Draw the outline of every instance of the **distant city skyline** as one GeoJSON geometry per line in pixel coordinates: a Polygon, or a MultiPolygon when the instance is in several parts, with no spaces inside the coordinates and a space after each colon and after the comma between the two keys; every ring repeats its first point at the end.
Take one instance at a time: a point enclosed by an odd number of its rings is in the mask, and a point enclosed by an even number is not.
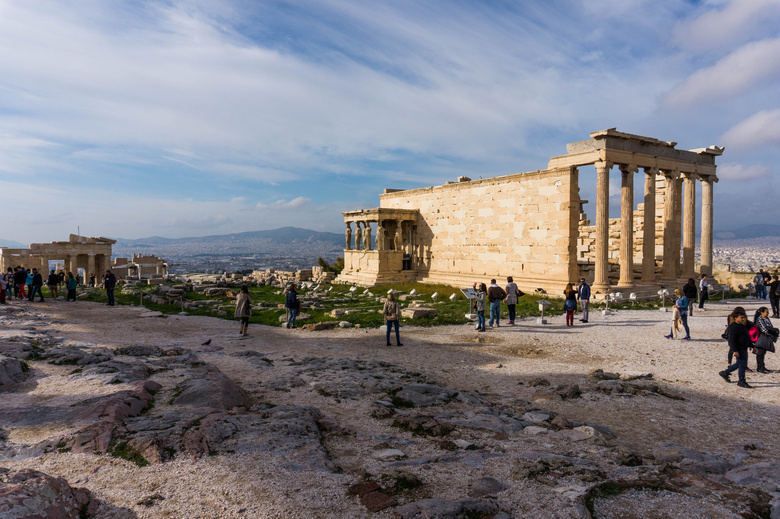
{"type": "MultiPolygon", "coordinates": [[[[376,207],[383,188],[415,188],[441,184],[461,176],[490,177],[546,168],[549,157],[564,154],[566,143],[587,139],[590,132],[608,128],[677,142],[678,150],[724,145],[715,188],[715,230],[766,222],[777,213],[780,141],[780,0],[680,0],[523,3],[412,1],[377,3],[341,0],[251,2],[246,0],[73,2],[0,0],[0,103],[0,237],[22,243],[60,241],[80,229],[83,235],[129,238],[205,236],[292,226],[322,231],[344,232],[340,211],[376,207]]],[[[590,217],[594,214],[595,172],[582,170],[582,195],[590,217]]],[[[611,175],[611,216],[619,216],[619,173],[611,175]]]]}

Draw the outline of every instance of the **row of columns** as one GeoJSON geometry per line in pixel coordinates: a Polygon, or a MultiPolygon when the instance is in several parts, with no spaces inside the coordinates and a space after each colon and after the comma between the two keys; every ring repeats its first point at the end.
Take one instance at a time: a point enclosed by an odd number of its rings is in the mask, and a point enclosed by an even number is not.
{"type": "MultiPolygon", "coordinates": [[[[695,226],[695,181],[702,181],[702,218],[701,267],[702,273],[711,274],[712,260],[712,177],[700,177],[691,173],[682,173],[684,188],[684,202],[679,189],[680,171],[643,168],[645,173],[644,196],[644,220],[642,266],[641,282],[652,283],[655,279],[655,236],[656,178],[659,172],[665,177],[664,209],[663,258],[662,280],[671,283],[679,277],[689,278],[694,276],[695,226]],[[681,211],[684,216],[682,234],[683,255],[681,272],[677,272],[680,262],[679,252],[681,211]]],[[[609,172],[612,167],[611,162],[596,162],[597,175],[595,275],[593,288],[601,291],[610,288],[608,274],[609,206],[609,172]]],[[[619,287],[629,288],[634,286],[633,269],[633,223],[634,173],[639,169],[635,164],[618,165],[621,172],[621,199],[620,270],[619,287]]]]}
{"type": "MultiPolygon", "coordinates": [[[[371,222],[367,221],[346,221],[345,242],[346,250],[353,250],[352,231],[351,224],[355,223],[354,250],[372,250],[372,235],[371,222]],[[363,228],[360,227],[362,222],[363,228]]],[[[403,247],[403,237],[401,233],[403,220],[395,220],[396,226],[395,231],[392,238],[393,242],[393,250],[400,251],[403,247]]],[[[381,221],[377,222],[376,246],[376,250],[380,251],[385,249],[385,242],[386,230],[381,221]]]]}

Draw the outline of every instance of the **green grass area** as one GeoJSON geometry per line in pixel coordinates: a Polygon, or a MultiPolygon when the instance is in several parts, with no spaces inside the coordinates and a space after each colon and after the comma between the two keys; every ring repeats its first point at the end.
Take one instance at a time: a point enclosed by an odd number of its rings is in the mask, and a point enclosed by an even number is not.
{"type": "MultiPolygon", "coordinates": [[[[425,303],[438,311],[436,315],[412,319],[402,318],[400,323],[418,326],[433,326],[453,324],[463,324],[470,321],[464,316],[470,310],[469,302],[459,289],[444,285],[432,285],[413,282],[406,282],[372,287],[368,289],[374,297],[364,295],[365,287],[350,293],[351,285],[328,285],[321,287],[320,291],[332,289],[321,301],[324,308],[303,308],[302,312],[311,315],[310,319],[299,321],[298,325],[327,321],[348,321],[361,327],[376,328],[384,324],[383,316],[379,312],[384,304],[376,298],[384,298],[390,289],[407,294],[416,289],[417,302],[425,303]],[[336,308],[358,311],[336,317],[326,315],[336,308]],[[433,302],[431,295],[438,293],[437,301],[433,302]],[[449,299],[452,293],[456,296],[453,302],[449,299]]],[[[276,326],[280,325],[280,316],[286,315],[285,309],[277,307],[284,303],[283,289],[271,286],[250,286],[249,291],[254,305],[262,303],[264,307],[254,311],[249,323],[276,326]]],[[[234,320],[235,300],[228,297],[211,298],[200,292],[187,291],[183,299],[184,304],[212,300],[218,303],[196,309],[184,309],[190,315],[199,315],[234,320]],[[218,315],[217,311],[224,311],[226,315],[218,315]]],[[[117,304],[128,305],[138,305],[142,298],[136,294],[144,292],[143,307],[166,314],[176,314],[182,311],[181,303],[177,301],[170,303],[152,303],[148,296],[154,294],[156,287],[152,286],[133,287],[136,295],[123,294],[117,289],[115,296],[117,304]]],[[[552,304],[544,313],[550,316],[563,314],[563,299],[549,294],[526,294],[519,299],[516,309],[518,318],[540,316],[538,302],[543,299],[552,304]]],[[[651,301],[610,303],[609,308],[614,310],[653,309],[661,306],[660,298],[651,301]]],[[[87,296],[79,299],[101,303],[107,303],[105,291],[96,289],[87,289],[87,296]]],[[[606,307],[605,303],[592,302],[590,308],[595,311],[606,307]]],[[[507,317],[507,308],[502,304],[502,316],[507,317]]],[[[410,301],[399,302],[403,308],[408,306],[410,301]]],[[[299,298],[303,299],[306,295],[305,291],[300,291],[299,298]]],[[[747,294],[730,294],[736,298],[747,294]]],[[[227,288],[237,293],[239,288],[227,288]]],[[[672,306],[671,302],[667,301],[666,306],[672,306]]]]}

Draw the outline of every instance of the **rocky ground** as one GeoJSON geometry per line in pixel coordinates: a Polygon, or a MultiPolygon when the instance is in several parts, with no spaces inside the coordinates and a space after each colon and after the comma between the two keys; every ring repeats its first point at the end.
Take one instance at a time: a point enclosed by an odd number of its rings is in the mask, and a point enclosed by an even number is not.
{"type": "MultiPolygon", "coordinates": [[[[238,337],[238,323],[208,317],[155,315],[138,308],[57,301],[40,304],[23,301],[0,307],[0,517],[177,517],[348,518],[504,518],[513,517],[588,518],[697,518],[780,517],[780,410],[780,372],[747,375],[753,391],[727,384],[716,373],[726,366],[726,344],[721,338],[727,312],[738,303],[754,311],[756,301],[713,303],[690,318],[693,341],[666,341],[671,314],[654,311],[624,311],[607,317],[592,312],[590,323],[567,328],[559,316],[544,326],[530,320],[478,334],[469,326],[402,329],[403,347],[388,347],[378,330],[338,329],[317,332],[254,326],[248,339],[238,337]]],[[[768,368],[780,368],[780,360],[769,354],[768,368]]]]}

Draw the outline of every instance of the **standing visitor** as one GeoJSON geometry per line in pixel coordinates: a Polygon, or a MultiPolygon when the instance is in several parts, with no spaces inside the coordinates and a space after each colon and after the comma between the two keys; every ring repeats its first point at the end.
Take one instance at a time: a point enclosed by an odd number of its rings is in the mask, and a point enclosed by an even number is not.
{"type": "Polygon", "coordinates": [[[93,272],[90,276],[89,285],[91,287],[95,287],[96,285],[96,276],[93,272]]]}
{"type": "Polygon", "coordinates": [[[494,324],[495,319],[495,327],[499,327],[500,309],[501,301],[506,298],[506,292],[496,284],[496,279],[491,279],[491,285],[488,290],[488,299],[490,303],[490,320],[489,324],[492,328],[494,324]]]}
{"type": "Polygon", "coordinates": [[[386,321],[386,345],[391,347],[390,338],[391,328],[395,327],[396,346],[404,346],[400,341],[399,322],[399,306],[395,299],[394,295],[391,291],[388,295],[382,311],[386,321]]]}
{"type": "Polygon", "coordinates": [[[69,272],[67,282],[66,284],[68,292],[67,293],[67,301],[76,301],[76,293],[77,281],[73,276],[72,272],[69,272]]]}
{"type": "Polygon", "coordinates": [[[764,279],[765,292],[765,296],[764,299],[767,299],[768,291],[768,287],[771,282],[771,274],[767,271],[762,270],[764,269],[759,269],[759,270],[762,275],[764,279]]]}
{"type": "Polygon", "coordinates": [[[240,319],[240,335],[244,336],[248,336],[248,329],[249,319],[252,315],[251,304],[252,302],[250,298],[247,285],[243,285],[238,295],[236,303],[235,317],[240,319]]]}
{"type": "Polygon", "coordinates": [[[26,288],[28,296],[27,298],[31,301],[32,300],[29,296],[31,294],[32,290],[33,279],[33,275],[30,269],[26,269],[25,273],[26,277],[26,288]]]}
{"type": "Polygon", "coordinates": [[[105,275],[103,279],[104,288],[105,288],[108,299],[107,305],[111,306],[115,306],[114,292],[117,281],[116,277],[110,269],[105,271],[105,275]]]}
{"type": "Polygon", "coordinates": [[[698,293],[695,282],[694,278],[689,278],[687,283],[683,286],[682,291],[685,296],[688,300],[688,315],[693,315],[693,303],[698,293]]]}
{"type": "Polygon", "coordinates": [[[288,311],[287,328],[295,328],[295,321],[300,309],[300,303],[298,299],[295,284],[291,284],[288,288],[286,295],[286,299],[285,306],[288,311]]]}
{"type": "Polygon", "coordinates": [[[573,326],[574,318],[574,314],[576,310],[577,306],[577,300],[576,302],[577,293],[574,289],[572,283],[568,283],[565,288],[564,292],[565,298],[564,303],[564,307],[566,318],[566,326],[573,326]]]}
{"type": "Polygon", "coordinates": [[[686,335],[682,340],[690,340],[690,333],[687,321],[687,311],[689,303],[687,298],[683,293],[681,289],[675,289],[674,293],[677,297],[674,307],[675,310],[672,327],[670,334],[665,336],[668,339],[672,339],[675,335],[675,331],[676,327],[675,322],[679,316],[679,318],[685,331],[686,335]]]}
{"type": "Polygon", "coordinates": [[[763,269],[759,269],[759,272],[754,276],[753,280],[753,284],[755,288],[755,299],[766,299],[766,288],[763,273],[763,269]]]}
{"type": "Polygon", "coordinates": [[[589,300],[591,296],[591,291],[589,286],[586,282],[585,278],[580,278],[579,283],[580,283],[577,292],[577,298],[580,302],[581,307],[582,311],[582,318],[579,320],[584,323],[588,323],[589,313],[588,306],[589,308],[589,300]]]}
{"type": "Polygon", "coordinates": [[[10,267],[9,267],[6,274],[5,278],[7,283],[7,289],[6,287],[7,297],[10,298],[15,297],[16,293],[16,285],[14,281],[14,277],[15,271],[10,267]]]}
{"type": "Polygon", "coordinates": [[[506,296],[506,302],[508,309],[508,325],[515,325],[516,311],[516,305],[518,301],[518,297],[521,293],[517,285],[513,281],[513,277],[509,276],[507,279],[507,284],[505,288],[506,296]]]}
{"type": "Polygon", "coordinates": [[[775,348],[774,344],[778,337],[778,330],[774,328],[769,318],[769,309],[766,307],[761,307],[755,312],[754,323],[760,333],[754,344],[754,350],[757,360],[757,372],[762,373],[770,373],[765,366],[765,356],[767,351],[775,353],[775,348]]]}
{"type": "Polygon", "coordinates": [[[26,285],[26,281],[27,277],[26,272],[20,265],[16,270],[14,276],[14,282],[17,288],[17,298],[22,299],[27,297],[26,285]]]}
{"type": "Polygon", "coordinates": [[[44,302],[44,298],[42,292],[43,282],[42,275],[38,272],[37,268],[32,268],[32,278],[31,291],[29,297],[29,301],[33,301],[36,293],[40,296],[39,302],[44,302]]]}
{"type": "Polygon", "coordinates": [[[475,297],[476,301],[475,308],[477,312],[478,320],[478,324],[476,330],[480,332],[486,331],[485,324],[485,313],[486,305],[485,301],[487,294],[487,288],[485,284],[481,283],[475,297]]]}
{"type": "Polygon", "coordinates": [[[702,274],[701,279],[699,285],[699,301],[698,308],[702,311],[706,311],[704,308],[704,303],[708,298],[708,285],[707,274],[702,274]]]}
{"type": "Polygon", "coordinates": [[[50,292],[50,297],[57,300],[58,294],[59,276],[54,272],[56,271],[52,269],[47,279],[47,285],[50,292]]]}
{"type": "Polygon", "coordinates": [[[735,363],[730,366],[725,370],[718,373],[727,382],[731,382],[729,377],[731,372],[738,370],[738,374],[739,380],[737,385],[742,388],[753,388],[746,382],[745,375],[745,371],[747,364],[748,349],[750,345],[750,340],[746,326],[747,322],[747,316],[745,312],[741,307],[736,307],[732,314],[733,321],[728,327],[726,333],[728,337],[729,351],[729,359],[733,355],[736,359],[735,363]]]}
{"type": "Polygon", "coordinates": [[[769,294],[770,304],[772,311],[772,318],[780,318],[780,280],[778,280],[778,276],[774,275],[770,284],[769,285],[769,294]]]}
{"type": "Polygon", "coordinates": [[[6,292],[8,284],[4,273],[0,272],[0,304],[7,304],[6,301],[6,292]]]}

